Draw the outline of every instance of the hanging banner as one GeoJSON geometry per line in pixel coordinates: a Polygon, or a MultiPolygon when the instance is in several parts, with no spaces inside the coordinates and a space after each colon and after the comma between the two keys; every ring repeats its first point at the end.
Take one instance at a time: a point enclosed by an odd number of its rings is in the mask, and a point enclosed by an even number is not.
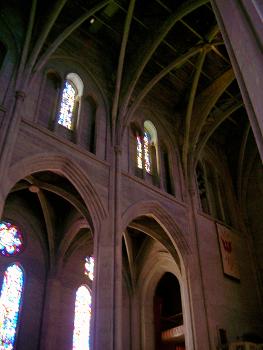
{"type": "Polygon", "coordinates": [[[217,229],[219,242],[224,273],[227,275],[240,280],[239,265],[238,267],[237,255],[236,240],[236,236],[231,230],[224,226],[218,223],[217,224],[217,229]]]}

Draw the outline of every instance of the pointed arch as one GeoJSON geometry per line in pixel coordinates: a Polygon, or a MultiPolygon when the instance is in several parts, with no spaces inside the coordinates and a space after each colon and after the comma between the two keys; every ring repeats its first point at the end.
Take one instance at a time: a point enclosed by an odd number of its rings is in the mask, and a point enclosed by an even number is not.
{"type": "Polygon", "coordinates": [[[141,216],[149,216],[154,218],[164,230],[168,236],[165,238],[167,241],[167,245],[169,246],[171,241],[173,245],[174,245],[179,256],[185,263],[185,261],[190,253],[190,248],[183,234],[176,223],[173,219],[160,204],[156,201],[141,201],[134,204],[127,209],[122,215],[122,232],[124,232],[129,223],[135,219],[141,216]]]}
{"type": "Polygon", "coordinates": [[[141,341],[143,349],[152,349],[154,346],[154,340],[153,333],[154,335],[153,319],[151,319],[151,322],[146,322],[150,317],[154,318],[152,313],[153,307],[154,293],[159,282],[163,275],[168,272],[176,277],[180,286],[180,290],[182,306],[182,310],[184,323],[183,329],[184,328],[186,348],[193,348],[193,324],[189,304],[190,295],[188,289],[186,276],[180,272],[171,255],[166,252],[161,252],[157,257],[153,257],[147,261],[142,270],[138,280],[138,288],[141,300],[141,334],[142,338],[141,341]]]}
{"type": "Polygon", "coordinates": [[[19,180],[24,178],[30,174],[43,171],[54,171],[63,174],[75,187],[79,193],[88,209],[89,215],[88,222],[93,232],[98,232],[102,221],[106,218],[107,212],[96,190],[84,171],[77,163],[58,153],[41,153],[36,155],[27,157],[14,164],[9,170],[9,177],[5,187],[5,197],[7,196],[11,189],[19,180]]]}

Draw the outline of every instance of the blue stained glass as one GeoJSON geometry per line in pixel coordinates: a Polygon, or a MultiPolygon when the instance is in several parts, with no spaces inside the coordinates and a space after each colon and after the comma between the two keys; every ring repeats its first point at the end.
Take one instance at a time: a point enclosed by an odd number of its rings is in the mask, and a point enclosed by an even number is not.
{"type": "Polygon", "coordinates": [[[1,221],[0,224],[0,251],[1,255],[8,256],[15,255],[19,253],[20,253],[23,243],[22,235],[18,227],[12,224],[7,222],[1,221]]]}
{"type": "Polygon", "coordinates": [[[75,306],[74,328],[73,339],[73,350],[89,350],[90,348],[89,337],[90,339],[90,330],[91,308],[91,294],[87,287],[83,285],[78,288],[76,295],[75,306]]]}
{"type": "Polygon", "coordinates": [[[72,130],[73,124],[73,112],[76,100],[76,90],[71,82],[67,81],[66,80],[65,85],[63,91],[62,98],[59,115],[58,122],[60,124],[68,129],[72,130]]]}
{"type": "Polygon", "coordinates": [[[4,274],[4,278],[1,291],[0,302],[0,350],[11,350],[14,348],[15,340],[17,329],[19,313],[21,299],[24,279],[22,270],[17,264],[13,264],[7,268],[4,274]]]}

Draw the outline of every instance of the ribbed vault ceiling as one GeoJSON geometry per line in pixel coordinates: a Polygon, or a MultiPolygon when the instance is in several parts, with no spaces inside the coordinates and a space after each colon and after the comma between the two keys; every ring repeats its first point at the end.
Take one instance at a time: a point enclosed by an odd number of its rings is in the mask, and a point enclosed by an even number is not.
{"type": "Polygon", "coordinates": [[[98,80],[102,74],[107,85],[105,91],[108,97],[111,123],[112,139],[117,144],[121,142],[125,127],[134,116],[139,107],[146,105],[151,106],[153,113],[160,114],[169,123],[171,132],[175,135],[180,148],[185,174],[189,175],[189,170],[198,158],[207,143],[221,148],[224,152],[230,148],[237,150],[237,155],[230,160],[234,178],[238,176],[236,169],[240,168],[238,160],[244,158],[238,153],[243,141],[247,126],[247,118],[238,86],[211,4],[208,0],[85,0],[59,0],[55,1],[33,0],[22,2],[14,0],[7,5],[16,8],[24,22],[24,40],[26,44],[22,53],[19,69],[18,82],[25,85],[19,88],[26,89],[36,74],[52,56],[69,55],[83,62],[88,58],[94,59],[92,55],[93,49],[100,50],[101,56],[96,58],[99,69],[98,80]]]}

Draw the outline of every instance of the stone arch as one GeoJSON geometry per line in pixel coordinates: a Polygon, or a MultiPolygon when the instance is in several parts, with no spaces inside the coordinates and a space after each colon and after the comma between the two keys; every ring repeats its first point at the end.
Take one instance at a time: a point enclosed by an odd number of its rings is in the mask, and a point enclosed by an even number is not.
{"type": "Polygon", "coordinates": [[[101,222],[107,217],[107,212],[100,198],[88,177],[77,163],[58,153],[42,153],[24,158],[10,167],[8,174],[7,180],[4,187],[4,193],[3,197],[6,198],[11,189],[19,180],[32,173],[44,171],[51,171],[59,173],[66,177],[74,186],[82,198],[90,214],[89,223],[94,233],[99,232],[101,222]]]}
{"type": "Polygon", "coordinates": [[[166,233],[168,239],[174,246],[181,260],[186,261],[188,256],[190,252],[190,248],[183,234],[174,220],[160,204],[159,202],[155,201],[141,201],[134,204],[127,209],[122,215],[122,228],[121,232],[124,232],[129,223],[133,220],[141,216],[149,216],[155,219],[158,223],[163,229],[166,233]]]}
{"type": "Polygon", "coordinates": [[[191,251],[189,245],[180,229],[173,218],[166,211],[158,201],[142,201],[134,204],[124,211],[122,217],[122,233],[132,221],[142,216],[147,216],[154,219],[166,233],[165,239],[167,244],[163,241],[158,241],[166,247],[167,251],[159,253],[157,258],[155,256],[147,260],[141,271],[137,282],[136,295],[139,299],[139,315],[135,316],[140,325],[140,338],[135,345],[144,350],[149,350],[154,348],[153,306],[153,298],[156,287],[162,276],[165,272],[171,272],[178,279],[180,286],[185,328],[185,340],[186,348],[192,349],[193,329],[190,305],[190,301],[189,288],[187,276],[187,261],[191,251]],[[177,259],[171,248],[171,243],[177,254],[177,259]]]}
{"type": "MultiPolygon", "coordinates": [[[[85,219],[77,219],[79,220],[73,222],[72,224],[65,233],[65,235],[60,244],[58,248],[57,259],[57,267],[56,267],[58,274],[63,268],[64,260],[68,250],[71,246],[76,236],[80,229],[86,228],[89,227],[89,226],[85,219]]],[[[78,247],[74,247],[75,250],[78,247]]]]}
{"type": "Polygon", "coordinates": [[[188,285],[186,276],[181,272],[170,254],[166,252],[161,252],[157,257],[152,257],[143,268],[138,281],[138,286],[140,298],[141,322],[141,348],[145,350],[149,350],[154,348],[154,340],[153,333],[154,335],[153,312],[153,301],[156,288],[160,280],[165,273],[168,272],[172,273],[178,280],[180,287],[182,304],[182,308],[184,320],[184,331],[186,348],[189,349],[193,348],[192,339],[193,339],[192,332],[192,322],[190,313],[188,285]]]}

